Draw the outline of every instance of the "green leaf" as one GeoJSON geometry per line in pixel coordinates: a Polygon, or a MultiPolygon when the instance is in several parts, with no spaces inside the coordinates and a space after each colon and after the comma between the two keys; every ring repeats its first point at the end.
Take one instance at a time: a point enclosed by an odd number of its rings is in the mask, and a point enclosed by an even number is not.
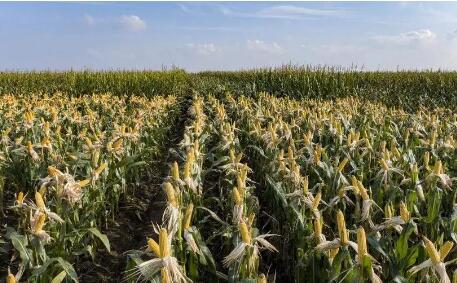
{"type": "Polygon", "coordinates": [[[52,283],[59,283],[63,281],[67,274],[66,275],[66,271],[64,271],[60,272],[56,277],[55,276],[51,282],[52,283]]]}
{"type": "Polygon", "coordinates": [[[226,226],[229,224],[227,223],[218,217],[216,213],[209,209],[205,207],[201,206],[200,206],[196,208],[201,209],[202,209],[208,212],[213,219],[214,219],[221,224],[225,226],[226,226]]]}
{"type": "Polygon", "coordinates": [[[147,162],[145,161],[140,161],[132,163],[127,166],[127,170],[129,170],[135,167],[138,167],[147,165],[147,162]]]}
{"type": "Polygon", "coordinates": [[[101,233],[98,229],[93,227],[94,228],[89,228],[88,231],[90,231],[92,234],[100,239],[105,247],[108,251],[109,253],[110,251],[110,244],[107,236],[106,235],[101,233]]]}
{"type": "Polygon", "coordinates": [[[58,260],[55,258],[51,258],[46,261],[38,268],[37,268],[32,272],[32,276],[34,277],[38,277],[39,276],[47,270],[49,265],[53,263],[58,260]]]}
{"type": "Polygon", "coordinates": [[[216,265],[213,256],[211,252],[207,246],[205,241],[203,239],[198,229],[194,226],[192,227],[191,228],[191,233],[192,233],[197,244],[203,254],[205,259],[210,265],[214,272],[215,270],[216,272],[216,265]]]}
{"type": "Polygon", "coordinates": [[[415,246],[414,246],[408,254],[408,255],[405,259],[405,267],[408,267],[416,263],[417,258],[419,254],[419,246],[417,245],[415,246]]]}
{"type": "Polygon", "coordinates": [[[438,190],[435,190],[433,194],[433,197],[430,201],[430,197],[428,198],[427,203],[427,216],[426,221],[427,223],[431,223],[434,222],[437,217],[438,217],[440,205],[441,205],[441,195],[438,190]]]}
{"type": "Polygon", "coordinates": [[[372,262],[371,258],[367,255],[364,255],[363,257],[362,264],[362,268],[361,277],[364,279],[369,279],[369,276],[372,269],[372,262]]]}
{"type": "Polygon", "coordinates": [[[288,205],[288,203],[285,195],[282,189],[280,184],[276,183],[269,175],[266,175],[266,180],[275,193],[275,195],[281,203],[282,207],[285,209],[288,205]]]}
{"type": "Polygon", "coordinates": [[[25,263],[27,263],[31,261],[31,254],[30,256],[31,251],[26,247],[28,244],[27,237],[22,235],[20,235],[15,232],[9,235],[9,236],[14,247],[19,253],[21,260],[25,263]]]}
{"type": "Polygon", "coordinates": [[[397,258],[401,260],[402,259],[407,256],[408,250],[408,240],[410,236],[414,230],[414,228],[412,225],[408,224],[402,232],[398,240],[396,241],[395,248],[397,254],[397,258]]]}
{"type": "Polygon", "coordinates": [[[368,243],[369,241],[370,246],[374,248],[374,249],[380,253],[386,258],[389,260],[389,256],[387,254],[380,245],[379,243],[374,236],[370,236],[368,237],[367,238],[368,243]]]}
{"type": "Polygon", "coordinates": [[[70,263],[59,257],[57,260],[58,261],[60,265],[70,277],[74,282],[79,282],[78,279],[77,274],[73,267],[70,263]]]}
{"type": "Polygon", "coordinates": [[[251,148],[253,149],[263,157],[265,158],[269,158],[265,155],[264,150],[257,146],[253,145],[249,145],[248,147],[247,145],[247,148],[251,148]]]}
{"type": "Polygon", "coordinates": [[[348,248],[341,248],[333,260],[332,265],[332,276],[334,276],[335,277],[331,280],[336,280],[341,274],[341,270],[343,262],[344,262],[345,258],[350,257],[350,255],[347,249],[348,248]]]}

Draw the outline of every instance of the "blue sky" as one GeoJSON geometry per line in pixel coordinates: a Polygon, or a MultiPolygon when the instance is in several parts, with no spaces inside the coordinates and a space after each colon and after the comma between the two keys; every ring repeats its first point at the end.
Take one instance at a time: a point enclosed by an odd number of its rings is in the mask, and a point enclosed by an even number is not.
{"type": "Polygon", "coordinates": [[[159,69],[163,66],[175,65],[191,71],[208,70],[225,70],[280,65],[286,63],[299,64],[351,66],[372,70],[381,69],[421,69],[426,68],[457,69],[457,2],[212,2],[62,2],[58,3],[2,2],[0,6],[0,70],[12,70],[119,69],[159,69]]]}

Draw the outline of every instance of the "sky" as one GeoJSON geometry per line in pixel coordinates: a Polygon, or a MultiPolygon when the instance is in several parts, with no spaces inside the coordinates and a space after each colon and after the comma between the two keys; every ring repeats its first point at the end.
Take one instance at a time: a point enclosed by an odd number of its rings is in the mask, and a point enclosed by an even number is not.
{"type": "Polygon", "coordinates": [[[73,70],[159,69],[174,66],[190,71],[213,70],[231,70],[278,66],[283,64],[306,65],[327,65],[370,70],[423,69],[457,69],[457,2],[146,2],[0,2],[0,70],[73,70]]]}

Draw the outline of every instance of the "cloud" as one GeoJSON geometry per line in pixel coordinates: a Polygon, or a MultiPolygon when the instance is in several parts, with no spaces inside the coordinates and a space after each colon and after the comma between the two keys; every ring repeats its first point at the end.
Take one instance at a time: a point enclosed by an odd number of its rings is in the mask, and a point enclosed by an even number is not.
{"type": "Polygon", "coordinates": [[[373,37],[374,40],[379,43],[387,43],[402,44],[406,44],[414,42],[429,42],[433,41],[436,37],[435,33],[429,29],[422,29],[399,34],[397,35],[382,35],[373,37]]]}
{"type": "Polygon", "coordinates": [[[343,10],[312,9],[298,6],[288,5],[280,5],[278,6],[273,6],[262,9],[251,13],[247,13],[237,12],[225,7],[220,8],[220,12],[225,15],[230,16],[239,17],[254,18],[277,19],[290,19],[294,20],[315,17],[341,16],[347,13],[343,10]]]}
{"type": "Polygon", "coordinates": [[[297,6],[286,5],[274,6],[266,8],[257,12],[258,17],[271,18],[298,19],[305,17],[315,17],[330,16],[334,16],[341,15],[343,11],[337,10],[311,9],[297,6]]]}
{"type": "Polygon", "coordinates": [[[86,25],[91,26],[95,25],[95,19],[91,16],[87,14],[85,14],[84,17],[84,21],[86,25]]]}
{"type": "Polygon", "coordinates": [[[283,53],[283,49],[280,45],[275,42],[269,43],[259,40],[255,39],[257,40],[247,40],[246,42],[246,46],[249,50],[265,52],[266,53],[275,54],[279,54],[283,53]]]}
{"type": "Polygon", "coordinates": [[[220,50],[219,46],[218,48],[214,43],[205,43],[201,44],[189,43],[185,45],[191,49],[196,51],[198,54],[203,55],[207,55],[221,51],[220,50]]]}
{"type": "Polygon", "coordinates": [[[455,30],[452,32],[447,34],[447,38],[450,40],[452,40],[457,39],[457,30],[455,30]]]}
{"type": "Polygon", "coordinates": [[[175,27],[176,29],[190,31],[201,31],[220,32],[234,32],[245,31],[246,29],[233,28],[227,27],[212,27],[192,26],[178,26],[180,27],[175,27]]]}
{"type": "Polygon", "coordinates": [[[365,49],[361,46],[350,44],[336,44],[332,43],[334,44],[302,44],[301,47],[308,50],[309,51],[313,52],[317,52],[325,54],[341,55],[346,54],[360,54],[360,53],[365,51],[365,49]]]}
{"type": "Polygon", "coordinates": [[[178,6],[181,10],[182,11],[186,13],[190,13],[194,12],[187,6],[182,4],[177,4],[178,6]]]}
{"type": "Polygon", "coordinates": [[[119,20],[121,24],[125,29],[136,32],[139,31],[146,29],[146,24],[144,20],[143,20],[139,17],[135,15],[122,15],[119,20]]]}

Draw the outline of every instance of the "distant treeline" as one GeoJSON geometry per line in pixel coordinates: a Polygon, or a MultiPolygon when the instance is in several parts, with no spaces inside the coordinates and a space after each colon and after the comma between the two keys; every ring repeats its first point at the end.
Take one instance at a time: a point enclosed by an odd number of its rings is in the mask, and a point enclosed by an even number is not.
{"type": "Polygon", "coordinates": [[[188,94],[193,91],[197,91],[203,94],[219,94],[229,91],[237,94],[254,95],[260,92],[267,92],[280,96],[290,96],[296,98],[317,98],[328,99],[352,95],[356,95],[367,99],[379,101],[391,106],[400,106],[415,109],[421,106],[457,108],[457,72],[431,71],[424,71],[372,72],[326,67],[304,67],[286,66],[281,68],[261,69],[238,71],[212,71],[196,73],[188,73],[182,70],[158,71],[115,71],[97,72],[93,71],[45,72],[0,72],[0,93],[53,93],[58,91],[74,95],[83,95],[89,93],[101,93],[108,92],[118,95],[128,95],[139,94],[148,96],[172,94],[188,94]]]}

